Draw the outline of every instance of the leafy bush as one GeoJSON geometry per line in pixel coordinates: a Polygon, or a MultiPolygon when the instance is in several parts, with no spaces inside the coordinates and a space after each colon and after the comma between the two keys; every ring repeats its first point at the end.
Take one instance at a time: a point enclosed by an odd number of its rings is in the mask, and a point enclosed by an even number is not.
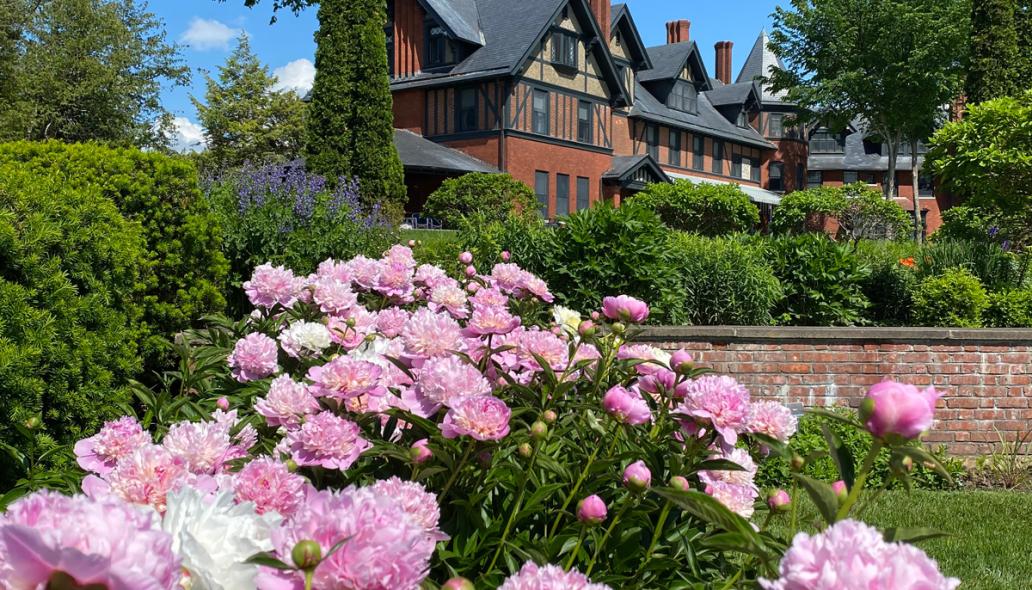
{"type": "Polygon", "coordinates": [[[990,293],[987,307],[983,313],[983,322],[986,327],[1007,328],[1032,328],[1032,289],[1020,289],[990,293]]]}
{"type": "Polygon", "coordinates": [[[870,269],[870,273],[862,282],[862,292],[871,304],[865,313],[865,317],[876,325],[887,326],[906,326],[911,322],[913,292],[916,288],[919,278],[914,266],[921,250],[914,242],[863,241],[856,243],[856,254],[862,264],[870,269]]]}
{"type": "Polygon", "coordinates": [[[779,323],[791,325],[828,326],[856,325],[864,322],[864,312],[870,305],[863,293],[863,285],[871,271],[858,260],[849,246],[838,244],[820,234],[806,234],[798,236],[777,238],[769,241],[767,253],[775,275],[781,283],[785,295],[775,310],[779,323]]]}
{"type": "MultiPolygon", "coordinates": [[[[790,439],[789,448],[792,453],[805,458],[810,457],[803,470],[803,474],[821,481],[833,481],[838,478],[837,465],[825,452],[828,446],[823,430],[826,425],[850,451],[851,455],[857,463],[869,453],[872,440],[862,432],[843,423],[817,414],[807,413],[800,418],[797,433],[790,439]]],[[[934,470],[928,468],[916,462],[910,479],[917,487],[924,489],[942,490],[954,488],[967,472],[961,460],[948,457],[942,449],[933,453],[950,474],[953,481],[948,480],[934,470]]],[[[781,457],[773,457],[760,465],[756,477],[757,485],[763,488],[789,489],[793,487],[792,472],[788,459],[781,457]]],[[[897,489],[903,486],[898,480],[891,481],[890,452],[883,450],[876,459],[866,482],[867,489],[877,489],[889,484],[889,489],[897,489]]],[[[846,408],[838,408],[831,411],[843,417],[855,419],[856,411],[846,408]]],[[[855,468],[859,471],[860,465],[856,463],[855,468]]]]}
{"type": "Polygon", "coordinates": [[[885,199],[880,192],[860,183],[841,187],[844,200],[841,210],[835,215],[840,227],[840,236],[854,241],[865,240],[896,240],[912,237],[913,228],[912,217],[897,202],[885,199]]]}
{"type": "Polygon", "coordinates": [[[533,191],[525,184],[506,174],[470,173],[459,177],[448,179],[428,197],[425,207],[425,213],[442,221],[450,228],[458,228],[461,218],[480,214],[488,221],[502,221],[513,215],[536,216],[537,202],[533,191]]]}
{"type": "MultiPolygon", "coordinates": [[[[226,255],[230,262],[232,284],[239,286],[256,266],[269,262],[275,265],[284,265],[305,273],[311,272],[326,258],[362,254],[376,256],[393,242],[393,232],[376,211],[365,215],[360,209],[357,183],[341,181],[331,190],[323,177],[306,172],[302,162],[295,161],[284,165],[269,165],[258,168],[247,167],[220,180],[212,181],[208,190],[219,217],[226,255]]],[[[244,303],[238,295],[230,302],[238,312],[244,303]]]]}
{"type": "Polygon", "coordinates": [[[914,319],[917,324],[923,326],[932,326],[978,328],[982,326],[982,314],[988,306],[989,301],[986,291],[978,278],[965,268],[952,268],[940,275],[928,277],[921,282],[914,294],[914,319]]]}
{"type": "Polygon", "coordinates": [[[708,236],[719,236],[753,230],[760,223],[759,209],[737,185],[721,185],[706,183],[695,183],[685,180],[677,180],[672,183],[660,183],[652,184],[632,198],[631,202],[647,207],[657,213],[664,223],[671,228],[708,236]]]}
{"type": "Polygon", "coordinates": [[[142,367],[137,344],[144,332],[141,303],[147,285],[141,281],[140,271],[148,268],[147,246],[138,223],[127,221],[112,202],[93,187],[73,186],[59,170],[52,175],[30,172],[21,164],[4,163],[0,165],[0,418],[0,448],[10,460],[0,461],[0,487],[8,488],[16,477],[29,477],[40,455],[54,453],[57,444],[69,443],[97,429],[103,420],[123,411],[118,406],[128,400],[127,381],[138,374],[142,367]]]}
{"type": "Polygon", "coordinates": [[[828,187],[819,187],[790,193],[784,196],[774,212],[770,225],[770,232],[777,234],[800,234],[810,232],[824,232],[826,222],[840,214],[844,206],[844,196],[840,189],[828,187]]]}
{"type": "Polygon", "coordinates": [[[511,216],[501,221],[488,222],[487,216],[479,213],[462,219],[460,226],[459,240],[463,250],[471,252],[476,260],[485,263],[499,260],[503,251],[510,252],[511,260],[527,268],[542,269],[551,256],[550,250],[552,243],[549,236],[553,230],[547,227],[541,219],[521,216],[511,216]]]}
{"type": "Polygon", "coordinates": [[[984,209],[967,206],[954,206],[942,212],[942,223],[938,230],[931,236],[931,241],[967,241],[971,242],[988,241],[992,236],[992,230],[998,223],[996,213],[984,209]]]}
{"type": "Polygon", "coordinates": [[[984,241],[936,241],[924,249],[916,261],[918,269],[922,277],[941,275],[953,268],[964,268],[973,274],[990,290],[1002,290],[1022,287],[1022,273],[1015,256],[1006,252],[997,244],[984,241]]]}
{"type": "Polygon", "coordinates": [[[164,367],[169,359],[165,342],[174,334],[192,325],[203,316],[223,310],[228,267],[221,245],[221,238],[215,218],[201,192],[194,166],[186,159],[132,149],[120,149],[91,144],[68,145],[56,142],[36,143],[21,142],[0,145],[0,162],[9,162],[23,168],[54,176],[69,188],[80,190],[95,189],[112,200],[126,218],[142,225],[148,253],[140,275],[147,285],[143,317],[148,329],[141,343],[146,366],[150,368],[164,367]]]}
{"type": "Polygon", "coordinates": [[[720,239],[678,234],[673,237],[671,245],[685,294],[685,320],[694,325],[771,325],[774,321],[772,314],[775,305],[782,297],[781,287],[762,251],[756,244],[734,238],[720,239]]]}

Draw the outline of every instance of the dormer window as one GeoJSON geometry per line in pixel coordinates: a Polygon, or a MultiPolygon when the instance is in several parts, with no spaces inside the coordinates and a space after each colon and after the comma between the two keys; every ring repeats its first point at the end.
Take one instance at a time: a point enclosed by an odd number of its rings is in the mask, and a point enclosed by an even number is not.
{"type": "Polygon", "coordinates": [[[696,114],[698,111],[698,94],[693,84],[686,82],[681,81],[676,82],[669,96],[667,106],[674,109],[689,113],[696,114]]]}
{"type": "Polygon", "coordinates": [[[573,32],[564,30],[558,30],[553,33],[552,40],[552,45],[551,60],[554,65],[566,68],[574,69],[578,69],[578,50],[579,40],[577,34],[573,32]]]}
{"type": "Polygon", "coordinates": [[[430,24],[427,30],[427,66],[432,67],[451,65],[457,63],[457,51],[455,45],[444,28],[435,24],[430,24]]]}
{"type": "Polygon", "coordinates": [[[745,128],[749,126],[749,120],[748,113],[744,110],[739,112],[737,121],[737,125],[742,128],[745,128]]]}
{"type": "Polygon", "coordinates": [[[810,139],[810,153],[816,153],[837,154],[844,153],[845,141],[841,135],[833,133],[825,129],[822,129],[815,132],[810,139]]]}

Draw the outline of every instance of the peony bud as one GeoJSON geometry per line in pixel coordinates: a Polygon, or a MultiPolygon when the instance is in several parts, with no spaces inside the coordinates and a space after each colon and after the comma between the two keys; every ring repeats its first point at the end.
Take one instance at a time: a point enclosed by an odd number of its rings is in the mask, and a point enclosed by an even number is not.
{"type": "Polygon", "coordinates": [[[533,453],[533,449],[529,443],[524,442],[519,445],[517,449],[521,457],[526,458],[530,458],[533,453]]]}
{"type": "Polygon", "coordinates": [[[671,478],[670,483],[671,487],[673,487],[682,491],[689,491],[691,487],[689,481],[685,477],[681,476],[675,476],[671,478]]]}
{"type": "Polygon", "coordinates": [[[487,469],[491,467],[493,460],[493,456],[490,451],[484,450],[477,454],[477,459],[479,464],[485,469],[487,469]]]}
{"type": "Polygon", "coordinates": [[[410,460],[415,464],[422,464],[431,459],[433,455],[432,452],[428,446],[428,439],[422,439],[415,442],[410,448],[410,460]]]}
{"type": "Polygon", "coordinates": [[[476,293],[480,288],[480,284],[475,282],[469,282],[466,287],[469,292],[472,293],[476,293]]]}
{"type": "Polygon", "coordinates": [[[646,303],[636,298],[625,295],[621,295],[617,297],[605,297],[603,300],[603,312],[609,319],[638,324],[643,322],[649,317],[649,308],[646,303]]]}
{"type": "Polygon", "coordinates": [[[597,329],[593,321],[589,320],[584,320],[578,327],[578,332],[581,337],[585,338],[589,338],[595,335],[597,329]]]}
{"type": "Polygon", "coordinates": [[[801,456],[795,453],[791,460],[791,469],[796,472],[800,471],[804,468],[806,464],[806,460],[801,456]]]}
{"type": "Polygon", "coordinates": [[[591,319],[595,321],[599,320],[601,316],[599,312],[597,311],[592,311],[590,315],[591,319]]]}
{"type": "Polygon", "coordinates": [[[632,491],[638,493],[644,492],[650,487],[652,474],[643,461],[639,460],[627,466],[623,475],[623,482],[626,487],[632,491]]]}
{"type": "Polygon", "coordinates": [[[470,265],[465,268],[465,273],[467,277],[472,277],[476,275],[476,270],[474,266],[470,265]]]}
{"type": "Polygon", "coordinates": [[[475,590],[475,587],[471,581],[465,578],[459,577],[449,579],[442,587],[442,590],[475,590]]]}
{"type": "Polygon", "coordinates": [[[546,423],[540,420],[534,422],[531,426],[530,430],[531,436],[533,439],[538,441],[542,440],[547,436],[548,432],[548,427],[546,423]]]}
{"type": "Polygon", "coordinates": [[[681,349],[671,354],[670,367],[674,372],[682,375],[687,373],[692,369],[693,357],[688,352],[683,349],[681,349]]]}
{"type": "Polygon", "coordinates": [[[289,472],[293,473],[297,471],[299,467],[297,463],[292,459],[287,459],[284,463],[287,468],[289,472]]]}
{"type": "Polygon", "coordinates": [[[914,464],[913,459],[909,456],[904,456],[901,461],[901,465],[904,471],[909,472],[913,470],[914,464]]]}
{"type": "Polygon", "coordinates": [[[634,389],[628,389],[618,385],[611,388],[605,395],[603,399],[603,409],[618,422],[633,425],[641,425],[650,422],[652,418],[648,404],[639,392],[634,389]]]}
{"type": "Polygon", "coordinates": [[[408,246],[411,248],[416,246],[417,245],[416,240],[412,239],[408,241],[408,246]]]}
{"type": "Polygon", "coordinates": [[[618,335],[622,335],[626,331],[626,327],[623,323],[617,322],[612,324],[611,328],[612,332],[618,335]]]}
{"type": "Polygon", "coordinates": [[[321,548],[319,544],[312,540],[301,540],[293,548],[291,554],[292,560],[296,567],[304,571],[314,570],[320,564],[322,557],[321,548]]]}
{"type": "Polygon", "coordinates": [[[224,396],[219,398],[216,402],[217,408],[224,411],[228,411],[230,406],[229,401],[227,397],[224,396]]]}
{"type": "Polygon", "coordinates": [[[470,265],[473,260],[473,254],[467,251],[463,251],[459,256],[459,260],[462,264],[466,265],[470,265]]]}
{"type": "Polygon", "coordinates": [[[598,495],[592,495],[583,499],[578,503],[577,512],[577,517],[580,522],[586,525],[598,525],[605,521],[607,514],[607,507],[604,501],[598,495]]]}
{"type": "Polygon", "coordinates": [[[791,505],[791,498],[785,490],[779,489],[770,494],[767,501],[770,508],[773,512],[787,512],[791,505]]]}
{"type": "Polygon", "coordinates": [[[848,489],[844,481],[838,480],[831,485],[832,489],[834,492],[840,503],[844,502],[847,498],[849,493],[848,489]]]}
{"type": "Polygon", "coordinates": [[[884,381],[871,387],[860,409],[861,418],[869,432],[875,437],[908,440],[916,439],[931,428],[936,404],[941,394],[931,387],[921,391],[912,385],[889,381],[884,381]]]}
{"type": "Polygon", "coordinates": [[[551,410],[546,410],[542,415],[541,420],[548,424],[553,424],[557,421],[558,417],[555,411],[551,410]]]}
{"type": "Polygon", "coordinates": [[[501,254],[501,258],[503,262],[507,262],[511,259],[511,255],[509,251],[502,251],[501,254]]]}

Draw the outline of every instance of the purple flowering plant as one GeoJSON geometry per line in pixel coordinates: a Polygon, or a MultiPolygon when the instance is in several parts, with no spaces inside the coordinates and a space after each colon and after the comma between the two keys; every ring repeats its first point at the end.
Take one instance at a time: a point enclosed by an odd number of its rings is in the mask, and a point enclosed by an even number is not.
{"type": "MultiPolygon", "coordinates": [[[[649,315],[646,302],[619,296],[588,315],[554,305],[547,284],[513,263],[456,259],[453,272],[417,262],[411,249],[396,245],[377,258],[326,259],[308,275],[271,263],[259,265],[241,286],[254,311],[239,321],[222,319],[182,336],[183,370],[166,376],[165,390],[140,393],[142,412],[110,423],[74,447],[78,462],[88,474],[75,498],[40,491],[16,501],[0,519],[0,586],[128,588],[145,579],[148,588],[212,588],[402,590],[448,587],[523,590],[703,587],[852,588],[850,574],[870,587],[893,588],[892,579],[924,581],[922,588],[954,588],[925,554],[914,547],[896,548],[907,532],[886,540],[850,517],[860,499],[871,457],[854,474],[853,459],[829,434],[830,450],[842,466],[845,491],[840,500],[829,485],[799,476],[792,496],[781,490],[769,504],[754,482],[757,463],[770,454],[785,454],[797,420],[783,404],[756,399],[732,377],[715,375],[696,365],[687,351],[668,352],[635,340],[637,324],[649,315]],[[766,527],[776,517],[796,522],[793,498],[804,488],[831,525],[819,535],[782,539],[766,527]],[[130,529],[103,531],[113,541],[94,543],[81,526],[125,518],[136,513],[130,529]],[[838,576],[829,585],[807,586],[809,573],[838,576]]],[[[906,460],[935,461],[907,442],[930,428],[938,394],[887,381],[871,390],[856,427],[870,432],[877,447],[893,448],[900,478],[907,478],[906,460]]]]}

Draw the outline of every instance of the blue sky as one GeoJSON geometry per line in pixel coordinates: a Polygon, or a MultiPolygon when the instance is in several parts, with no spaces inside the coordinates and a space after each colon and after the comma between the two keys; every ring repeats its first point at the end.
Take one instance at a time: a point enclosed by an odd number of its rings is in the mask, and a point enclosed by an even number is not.
{"type": "MultiPolygon", "coordinates": [[[[245,8],[242,0],[152,0],[149,8],[165,22],[169,40],[183,45],[181,55],[194,72],[191,88],[165,89],[163,101],[176,117],[180,133],[176,141],[179,148],[196,147],[201,139],[195,111],[189,96],[204,96],[204,70],[215,73],[233,47],[235,37],[243,30],[249,35],[252,46],[261,59],[277,76],[283,86],[306,90],[314,73],[313,61],[315,48],[313,34],[317,26],[314,8],[297,16],[289,12],[281,12],[276,23],[270,25],[271,9],[265,5],[250,9],[245,8]]],[[[691,37],[699,43],[711,74],[714,69],[713,45],[718,41],[734,41],[733,71],[736,75],[761,30],[771,26],[770,15],[779,2],[775,0],[719,0],[715,2],[695,0],[627,0],[646,44],[655,45],[665,43],[665,25],[667,21],[684,18],[692,21],[691,37]]]]}

